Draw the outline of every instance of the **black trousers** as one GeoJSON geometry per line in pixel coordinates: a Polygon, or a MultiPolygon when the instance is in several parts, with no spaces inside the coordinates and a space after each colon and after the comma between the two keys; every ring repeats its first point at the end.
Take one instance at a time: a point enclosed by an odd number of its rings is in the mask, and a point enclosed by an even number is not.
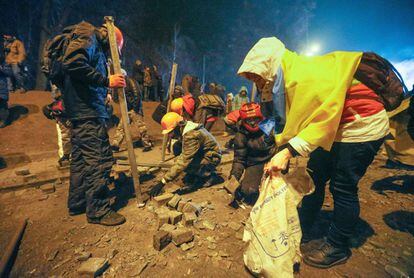
{"type": "Polygon", "coordinates": [[[0,122],[8,123],[7,122],[9,116],[8,101],[4,99],[0,98],[0,122]]]}
{"type": "Polygon", "coordinates": [[[333,218],[330,224],[328,235],[328,241],[337,246],[346,246],[349,238],[352,234],[359,218],[360,208],[358,193],[358,183],[365,173],[368,167],[372,162],[380,147],[383,142],[383,138],[379,140],[359,143],[347,143],[335,142],[330,152],[324,150],[320,148],[311,153],[308,165],[309,172],[315,184],[315,192],[310,195],[304,197],[300,211],[300,215],[302,228],[305,234],[309,232],[323,204],[325,196],[325,187],[328,180],[330,180],[330,191],[333,197],[334,203],[333,218]]]}
{"type": "Polygon", "coordinates": [[[72,121],[72,135],[71,139],[72,147],[70,171],[70,182],[68,204],[69,210],[76,211],[86,209],[86,214],[88,218],[98,218],[104,215],[110,210],[109,193],[110,173],[113,163],[113,159],[108,136],[105,120],[96,118],[86,120],[72,121]]]}
{"type": "Polygon", "coordinates": [[[258,163],[260,164],[253,165],[245,168],[244,175],[244,176],[241,182],[241,192],[245,195],[247,196],[252,195],[257,195],[259,192],[259,188],[264,171],[264,169],[265,163],[258,163]]]}

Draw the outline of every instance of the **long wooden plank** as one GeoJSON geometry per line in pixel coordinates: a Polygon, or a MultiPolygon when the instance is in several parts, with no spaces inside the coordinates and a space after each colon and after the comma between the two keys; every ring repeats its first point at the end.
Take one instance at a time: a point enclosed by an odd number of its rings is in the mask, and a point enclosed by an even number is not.
{"type": "MultiPolygon", "coordinates": [[[[172,68],[170,81],[168,93],[168,99],[167,110],[167,114],[170,110],[170,106],[172,99],[172,95],[174,91],[175,84],[177,71],[178,65],[175,63],[173,63],[172,68]]],[[[167,134],[163,136],[162,153],[162,161],[165,161],[165,156],[166,148],[168,141],[168,136],[167,134]]]]}
{"type": "MultiPolygon", "coordinates": [[[[134,150],[133,143],[130,131],[130,125],[124,88],[115,88],[114,92],[118,94],[121,113],[123,123],[123,127],[125,135],[129,160],[131,167],[131,172],[138,206],[141,208],[144,204],[142,197],[141,188],[139,178],[139,174],[137,170],[136,159],[134,150]]],[[[113,74],[121,74],[121,67],[118,50],[116,42],[115,32],[114,27],[114,20],[112,16],[106,16],[105,21],[108,33],[113,70],[113,74]]]]}

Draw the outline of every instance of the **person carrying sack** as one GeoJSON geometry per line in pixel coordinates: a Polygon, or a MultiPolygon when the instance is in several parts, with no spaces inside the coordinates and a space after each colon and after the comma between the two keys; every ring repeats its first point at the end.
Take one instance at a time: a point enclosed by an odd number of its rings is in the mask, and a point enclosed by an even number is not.
{"type": "Polygon", "coordinates": [[[328,268],[347,261],[351,254],[348,243],[358,221],[360,210],[358,195],[358,184],[374,158],[389,131],[388,117],[386,110],[392,110],[399,106],[406,93],[402,82],[383,58],[371,53],[335,51],[322,56],[306,57],[286,49],[284,44],[275,37],[260,39],[247,54],[243,63],[239,69],[238,74],[256,83],[259,92],[268,84],[273,83],[272,96],[272,113],[282,131],[275,136],[279,150],[269,163],[266,171],[274,174],[286,169],[291,158],[300,155],[304,157],[310,156],[308,168],[316,188],[314,193],[304,197],[301,209],[301,224],[304,235],[302,242],[304,246],[317,246],[317,248],[304,248],[304,262],[317,268],[328,268]],[[325,185],[329,180],[334,202],[334,211],[327,238],[309,241],[310,231],[322,207],[325,195],[325,185]]]}

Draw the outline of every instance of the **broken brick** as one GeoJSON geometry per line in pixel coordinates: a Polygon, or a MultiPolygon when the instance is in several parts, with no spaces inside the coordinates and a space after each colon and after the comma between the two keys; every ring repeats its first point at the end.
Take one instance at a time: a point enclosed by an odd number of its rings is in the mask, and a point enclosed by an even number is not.
{"type": "Polygon", "coordinates": [[[19,176],[25,176],[30,174],[30,170],[26,168],[21,169],[15,170],[15,174],[19,176]]]}
{"type": "Polygon", "coordinates": [[[202,208],[198,204],[191,202],[185,204],[182,210],[182,212],[192,212],[198,215],[201,213],[202,208]]]}
{"type": "Polygon", "coordinates": [[[192,230],[184,228],[179,228],[173,231],[172,232],[172,240],[175,245],[178,246],[184,243],[186,243],[192,241],[194,238],[194,234],[192,230]]]}
{"type": "Polygon", "coordinates": [[[185,212],[183,216],[183,224],[187,226],[192,226],[197,219],[197,217],[195,213],[191,212],[185,212]]]}
{"type": "Polygon", "coordinates": [[[39,189],[43,190],[41,191],[47,194],[52,193],[56,192],[55,191],[55,187],[54,184],[46,184],[39,187],[41,188],[39,189]]]}
{"type": "Polygon", "coordinates": [[[162,206],[166,205],[173,197],[175,195],[171,193],[167,193],[154,197],[154,201],[155,201],[157,205],[162,206]]]}
{"type": "Polygon", "coordinates": [[[100,275],[105,271],[109,264],[108,265],[108,260],[104,258],[90,258],[82,264],[78,270],[78,274],[80,275],[84,275],[94,277],[96,277],[100,275]]]}
{"type": "Polygon", "coordinates": [[[176,209],[178,205],[178,204],[182,198],[180,195],[174,195],[170,201],[168,202],[168,206],[170,206],[172,208],[176,209]]]}
{"type": "Polygon", "coordinates": [[[178,202],[177,207],[177,211],[183,212],[181,211],[183,211],[183,207],[185,206],[187,202],[183,200],[182,200],[178,202]]]}
{"type": "Polygon", "coordinates": [[[34,174],[31,174],[23,176],[23,181],[25,182],[29,182],[37,179],[37,176],[34,174]]]}
{"type": "Polygon", "coordinates": [[[206,221],[202,221],[204,222],[202,223],[204,227],[210,230],[214,231],[216,226],[216,224],[207,220],[204,220],[206,221]]]}
{"type": "Polygon", "coordinates": [[[174,225],[178,223],[182,218],[183,213],[176,211],[170,211],[169,216],[169,223],[174,225]]]}
{"type": "Polygon", "coordinates": [[[159,230],[161,231],[165,231],[171,234],[173,230],[177,229],[176,228],[176,226],[169,224],[164,224],[164,226],[163,224],[159,230]]]}
{"type": "Polygon", "coordinates": [[[153,246],[156,250],[160,251],[163,249],[171,242],[172,236],[171,234],[165,231],[159,231],[155,233],[153,237],[153,246]]]}
{"type": "Polygon", "coordinates": [[[167,193],[154,197],[154,201],[156,202],[158,206],[162,206],[166,204],[173,198],[174,194],[170,193],[167,193]]]}
{"type": "Polygon", "coordinates": [[[157,215],[158,217],[158,228],[162,227],[164,224],[168,224],[169,223],[170,215],[169,213],[161,213],[157,215]]]}

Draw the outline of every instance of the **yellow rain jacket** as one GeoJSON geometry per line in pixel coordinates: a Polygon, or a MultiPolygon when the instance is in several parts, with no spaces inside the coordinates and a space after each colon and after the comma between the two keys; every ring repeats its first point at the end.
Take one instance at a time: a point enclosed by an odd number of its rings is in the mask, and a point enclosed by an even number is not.
{"type": "Polygon", "coordinates": [[[299,55],[285,48],[282,42],[275,37],[261,39],[249,52],[239,70],[238,74],[245,77],[247,73],[253,73],[260,76],[270,82],[274,81],[277,70],[281,65],[285,83],[286,105],[286,123],[283,131],[275,137],[279,146],[285,144],[292,138],[296,136],[313,145],[322,147],[326,150],[330,150],[338,128],[344,104],[346,93],[352,82],[354,74],[360,61],[363,52],[348,52],[336,51],[322,56],[308,57],[299,55]]]}

